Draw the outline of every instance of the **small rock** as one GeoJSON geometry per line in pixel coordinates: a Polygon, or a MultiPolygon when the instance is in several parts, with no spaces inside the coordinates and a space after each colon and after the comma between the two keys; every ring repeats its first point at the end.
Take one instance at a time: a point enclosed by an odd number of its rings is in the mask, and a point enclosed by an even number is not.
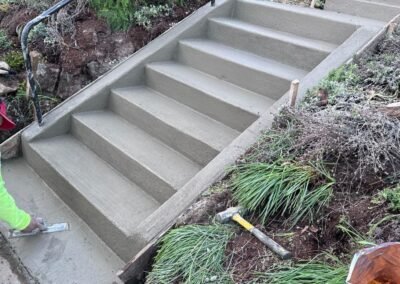
{"type": "Polygon", "coordinates": [[[44,92],[52,93],[56,90],[55,89],[58,79],[60,71],[60,67],[57,64],[39,63],[37,69],[36,74],[36,78],[39,83],[41,88],[44,92]]]}
{"type": "Polygon", "coordinates": [[[85,84],[85,80],[86,80],[85,76],[81,74],[77,74],[77,75],[62,71],[61,76],[60,74],[60,79],[57,92],[57,95],[62,98],[67,98],[71,96],[81,89],[85,84]]]}
{"type": "Polygon", "coordinates": [[[18,87],[10,87],[5,85],[1,83],[0,84],[0,96],[10,93],[15,92],[17,91],[18,87]]]}
{"type": "Polygon", "coordinates": [[[400,102],[396,102],[396,103],[389,104],[383,107],[379,108],[380,111],[385,113],[387,115],[392,117],[396,117],[399,118],[400,116],[400,102]]]}
{"type": "Polygon", "coordinates": [[[4,61],[0,61],[0,75],[10,74],[8,73],[10,72],[6,71],[7,70],[10,70],[10,66],[5,62],[4,61]],[[5,71],[4,69],[5,69],[6,69],[5,71]]]}
{"type": "Polygon", "coordinates": [[[96,79],[105,73],[110,69],[110,66],[108,65],[102,64],[96,61],[92,61],[87,64],[87,67],[88,73],[92,80],[94,80],[96,79]]]}

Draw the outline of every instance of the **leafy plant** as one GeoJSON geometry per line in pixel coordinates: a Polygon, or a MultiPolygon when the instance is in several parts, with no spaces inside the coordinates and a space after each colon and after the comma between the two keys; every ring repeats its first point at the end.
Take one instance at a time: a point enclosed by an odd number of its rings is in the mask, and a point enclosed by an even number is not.
{"type": "Polygon", "coordinates": [[[231,283],[230,278],[224,270],[223,267],[224,254],[226,246],[233,233],[229,227],[217,224],[205,226],[195,225],[186,226],[171,230],[168,234],[163,237],[160,242],[160,247],[155,258],[155,263],[147,278],[146,284],[169,284],[180,280],[180,283],[197,284],[209,282],[220,283],[231,283]]]}
{"type": "Polygon", "coordinates": [[[332,196],[332,187],[334,180],[330,177],[328,172],[321,166],[305,166],[287,162],[277,161],[273,163],[253,163],[240,165],[233,169],[232,191],[234,199],[238,201],[240,205],[252,211],[258,211],[261,219],[264,223],[269,219],[278,215],[287,216],[287,222],[294,226],[300,221],[307,218],[312,222],[315,216],[323,206],[327,204],[332,196]],[[321,178],[327,181],[321,184],[320,183],[321,178]]]}
{"type": "Polygon", "coordinates": [[[398,187],[392,188],[387,188],[378,193],[376,197],[373,200],[374,203],[382,203],[387,202],[389,206],[389,207],[392,211],[399,212],[400,210],[400,185],[396,186],[398,187]]]}
{"type": "Polygon", "coordinates": [[[0,49],[7,50],[11,48],[12,46],[11,42],[6,33],[4,30],[0,29],[0,49]]]}
{"type": "Polygon", "coordinates": [[[321,261],[313,260],[309,262],[303,262],[290,266],[285,264],[260,275],[259,279],[261,283],[276,284],[343,284],[346,280],[348,272],[348,266],[342,263],[340,260],[329,254],[329,261],[321,261]]]}
{"type": "Polygon", "coordinates": [[[7,53],[6,54],[3,59],[6,62],[9,64],[10,68],[18,72],[19,71],[21,71],[24,67],[24,60],[22,52],[18,51],[11,51],[7,53]]]}
{"type": "Polygon", "coordinates": [[[144,6],[135,11],[133,15],[134,22],[138,25],[143,27],[148,30],[151,29],[152,25],[152,19],[157,16],[161,14],[165,14],[167,15],[171,12],[171,7],[167,4],[165,5],[157,5],[144,6]]]}

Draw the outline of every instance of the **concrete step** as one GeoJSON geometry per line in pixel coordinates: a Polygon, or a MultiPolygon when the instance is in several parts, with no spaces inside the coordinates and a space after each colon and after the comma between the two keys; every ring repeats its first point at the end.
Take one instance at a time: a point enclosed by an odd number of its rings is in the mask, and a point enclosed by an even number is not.
{"type": "Polygon", "coordinates": [[[263,57],[272,58],[277,61],[300,68],[300,69],[311,70],[316,66],[335,49],[338,45],[322,41],[313,39],[256,25],[231,18],[214,18],[209,21],[209,37],[214,40],[218,41],[236,48],[254,53],[263,57]]]}
{"type": "Polygon", "coordinates": [[[110,108],[130,122],[140,127],[150,134],[158,138],[171,147],[177,150],[203,166],[212,159],[238,136],[239,132],[178,102],[149,88],[140,87],[131,87],[112,90],[110,102],[110,108]]]}
{"type": "Polygon", "coordinates": [[[275,100],[244,89],[190,67],[174,62],[157,62],[146,65],[146,72],[147,84],[152,88],[170,97],[235,129],[240,131],[244,130],[256,120],[258,116],[264,113],[271,107],[275,100]]]}
{"type": "Polygon", "coordinates": [[[148,134],[136,126],[132,125],[121,117],[109,111],[98,111],[94,112],[82,113],[73,115],[72,126],[72,134],[82,141],[98,155],[109,163],[120,172],[144,189],[159,202],[162,203],[167,200],[190,179],[200,170],[200,166],[189,159],[148,134]]]}
{"type": "Polygon", "coordinates": [[[69,208],[44,182],[23,159],[14,159],[2,162],[2,174],[8,190],[17,202],[18,206],[29,212],[45,218],[49,223],[68,222],[71,227],[70,231],[29,238],[14,239],[10,240],[20,258],[25,266],[29,267],[34,276],[42,283],[68,284],[73,283],[121,283],[115,273],[125,264],[89,227],[86,223],[69,208]]]}
{"type": "Polygon", "coordinates": [[[314,9],[292,6],[294,5],[285,5],[278,3],[273,3],[269,1],[249,0],[237,0],[236,9],[234,15],[237,19],[253,24],[266,27],[275,30],[289,33],[303,37],[328,42],[339,45],[345,41],[356,30],[356,26],[337,21],[327,17],[322,13],[315,13],[314,9]]]}
{"type": "Polygon", "coordinates": [[[25,156],[34,169],[45,181],[86,223],[125,261],[133,256],[130,250],[131,242],[128,238],[139,224],[148,216],[161,206],[154,198],[138,186],[130,181],[99,157],[83,144],[69,134],[48,139],[31,142],[25,150],[25,156]]]}
{"type": "Polygon", "coordinates": [[[357,16],[368,18],[381,21],[387,22],[389,21],[400,13],[400,2],[394,3],[391,1],[381,1],[373,0],[375,1],[359,0],[327,0],[326,9],[329,10],[352,15],[357,16]]]}
{"type": "Polygon", "coordinates": [[[279,99],[285,92],[289,90],[290,82],[295,79],[302,79],[307,73],[307,71],[280,63],[274,60],[255,55],[255,54],[232,48],[217,42],[204,39],[189,39],[180,41],[179,50],[179,60],[183,63],[244,88],[274,99],[279,99]]]}
{"type": "Polygon", "coordinates": [[[398,0],[367,0],[370,2],[384,4],[396,6],[400,6],[400,1],[398,0]]]}

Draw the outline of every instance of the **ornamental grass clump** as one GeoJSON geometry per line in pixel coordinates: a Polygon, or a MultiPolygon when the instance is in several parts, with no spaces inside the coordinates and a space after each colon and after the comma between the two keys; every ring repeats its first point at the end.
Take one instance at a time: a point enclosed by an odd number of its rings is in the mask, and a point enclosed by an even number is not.
{"type": "Polygon", "coordinates": [[[329,175],[326,170],[319,166],[305,166],[290,162],[277,161],[273,163],[254,163],[238,165],[233,171],[232,189],[234,198],[240,205],[253,212],[257,212],[263,223],[269,222],[274,218],[280,216],[287,217],[286,222],[293,226],[303,219],[307,219],[312,222],[315,216],[323,206],[327,204],[333,195],[332,188],[334,181],[329,175]]]}
{"type": "Polygon", "coordinates": [[[279,284],[343,284],[346,280],[348,272],[348,266],[344,264],[334,256],[330,256],[330,261],[326,262],[322,261],[313,260],[309,262],[298,263],[293,266],[283,265],[261,275],[258,283],[279,284]]]}
{"type": "Polygon", "coordinates": [[[167,284],[179,282],[180,283],[194,284],[207,283],[232,283],[229,276],[223,267],[225,250],[228,242],[233,235],[233,231],[227,226],[216,224],[204,226],[200,225],[190,225],[171,230],[168,234],[163,237],[160,242],[160,248],[155,258],[155,262],[152,269],[147,278],[146,284],[167,284]]]}

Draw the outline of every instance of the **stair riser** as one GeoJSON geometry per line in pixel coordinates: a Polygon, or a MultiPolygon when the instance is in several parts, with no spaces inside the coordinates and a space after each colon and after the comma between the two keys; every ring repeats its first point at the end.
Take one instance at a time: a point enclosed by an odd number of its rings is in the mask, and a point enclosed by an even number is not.
{"type": "Polygon", "coordinates": [[[325,58],[329,55],[329,53],[315,49],[313,49],[295,44],[291,42],[285,41],[275,38],[263,36],[243,30],[212,21],[209,22],[209,37],[213,39],[236,48],[251,52],[264,57],[271,58],[277,61],[293,66],[306,70],[311,70],[321,62],[325,58]]]}
{"type": "Polygon", "coordinates": [[[260,0],[259,3],[254,1],[250,4],[243,1],[238,1],[236,8],[236,17],[244,21],[254,24],[263,26],[281,31],[292,33],[300,36],[330,42],[336,44],[341,44],[356,30],[355,26],[343,23],[333,21],[319,17],[314,17],[306,13],[295,13],[283,9],[279,9],[265,5],[260,0]]]}
{"type": "Polygon", "coordinates": [[[102,240],[123,260],[127,261],[136,253],[133,242],[121,231],[89,201],[85,197],[80,194],[78,190],[65,179],[62,174],[56,171],[54,166],[47,161],[29,145],[23,145],[24,156],[27,161],[35,171],[54,191],[72,210],[81,217],[102,240]]]}
{"type": "MultiPolygon", "coordinates": [[[[183,63],[222,79],[254,92],[270,97],[274,99],[278,99],[289,89],[290,81],[268,74],[264,72],[217,57],[211,54],[206,54],[185,44],[179,44],[179,60],[183,63]]],[[[294,79],[302,79],[300,78],[291,78],[294,79]]]]}
{"type": "Polygon", "coordinates": [[[198,89],[192,87],[182,82],[178,81],[173,78],[147,67],[146,72],[147,84],[152,88],[208,116],[229,126],[230,127],[239,131],[243,131],[259,117],[244,110],[217,99],[198,89]]]}
{"type": "MultiPolygon", "coordinates": [[[[372,2],[371,3],[359,1],[349,0],[329,0],[326,9],[330,10],[357,16],[365,17],[386,22],[390,20],[400,13],[400,8],[394,8],[389,6],[381,5],[377,5],[372,2]]],[[[386,4],[385,2],[381,4],[386,4]]]]}
{"type": "Polygon", "coordinates": [[[111,93],[110,102],[109,106],[112,111],[122,116],[128,121],[146,131],[146,132],[162,141],[169,146],[179,152],[185,155],[194,161],[201,165],[205,165],[213,159],[219,152],[215,149],[214,149],[200,141],[184,133],[160,120],[136,105],[115,94],[111,93]]]}
{"type": "Polygon", "coordinates": [[[119,149],[110,143],[101,136],[73,117],[71,129],[72,134],[95,152],[99,156],[132,181],[143,189],[159,202],[163,203],[171,197],[171,196],[177,192],[168,183],[145,167],[137,161],[127,155],[119,149]]]}

